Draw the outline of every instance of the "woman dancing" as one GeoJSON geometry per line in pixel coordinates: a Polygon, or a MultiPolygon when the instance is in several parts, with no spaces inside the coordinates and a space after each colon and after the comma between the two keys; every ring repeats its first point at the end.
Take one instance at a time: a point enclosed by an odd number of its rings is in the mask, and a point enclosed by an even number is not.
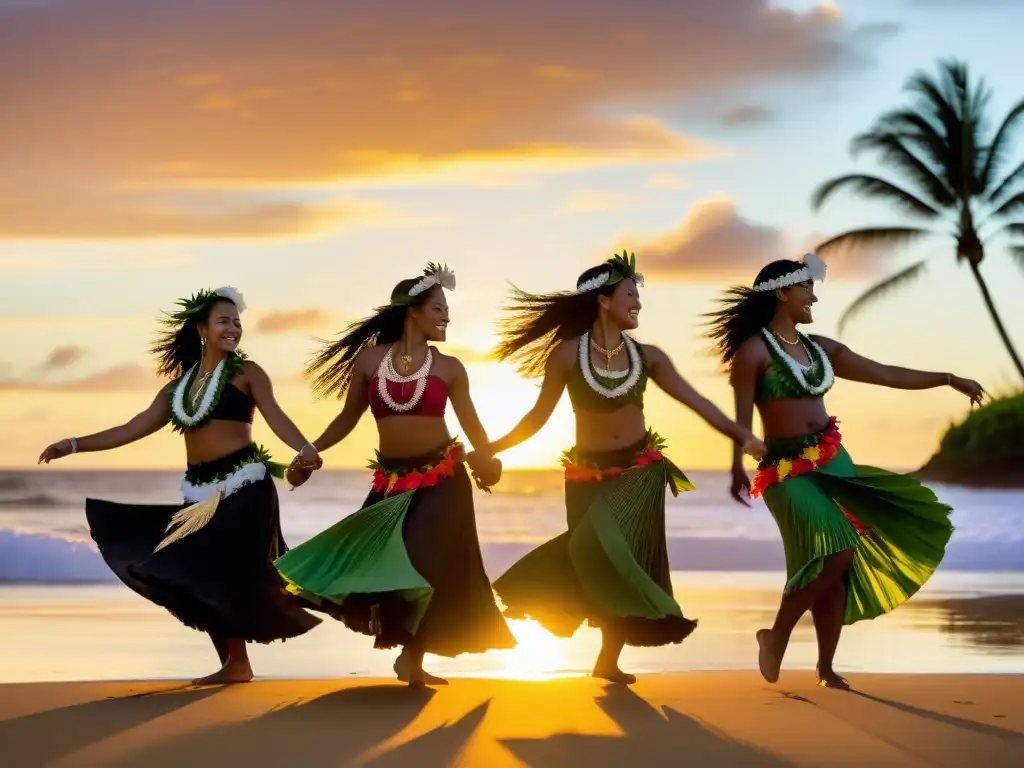
{"type": "MultiPolygon", "coordinates": [[[[315,601],[354,631],[375,636],[375,648],[403,647],[394,667],[399,679],[412,685],[443,684],[447,681],[424,672],[422,664],[425,652],[448,656],[516,646],[498,607],[484,569],[477,535],[471,480],[463,465],[464,447],[449,435],[444,416],[448,399],[473,446],[487,445],[487,437],[471,398],[467,373],[460,361],[437,351],[427,343],[445,341],[450,316],[444,290],[455,290],[455,275],[445,267],[431,264],[421,277],[400,281],[392,292],[390,303],[348,327],[339,340],[326,346],[308,365],[318,394],[347,395],[343,409],[313,444],[322,452],[346,438],[369,407],[376,422],[379,442],[371,489],[361,509],[281,557],[275,564],[293,592],[315,601]]],[[[497,460],[478,465],[478,481],[485,489],[501,476],[497,460]]]]}
{"type": "Polygon", "coordinates": [[[111,450],[141,440],[169,424],[184,436],[188,465],[181,486],[186,505],[141,505],[86,499],[86,512],[91,534],[107,564],[128,587],[171,613],[185,625],[209,633],[221,662],[221,670],[193,682],[200,684],[248,682],[253,677],[245,642],[267,643],[303,635],[322,621],[305,611],[288,591],[270,561],[288,549],[280,531],[278,496],[271,476],[281,476],[284,468],[271,462],[266,451],[252,442],[250,429],[256,407],[277,436],[301,454],[304,464],[316,466],[319,456],[277,404],[267,373],[237,350],[243,331],[239,316],[245,307],[240,293],[228,287],[203,291],[178,303],[181,309],[163,319],[164,330],[152,349],[159,358],[158,374],[174,378],[157,395],[149,407],[124,424],[91,435],[66,439],[45,448],[38,461],[45,463],[75,453],[111,450]]]}
{"type": "Polygon", "coordinates": [[[635,272],[635,257],[622,254],[584,272],[577,280],[576,291],[536,295],[514,290],[514,316],[503,324],[498,359],[519,361],[522,374],[544,377],[536,404],[509,434],[469,458],[473,466],[532,437],[548,420],[566,388],[576,415],[576,446],[563,455],[568,531],[527,554],[494,583],[510,617],[536,619],[557,636],[570,637],[585,619],[602,630],[602,647],[592,675],[628,685],[636,678],[619,669],[618,662],[623,645],[656,646],[680,642],[692,632],[697,622],[685,617],[673,597],[664,526],[667,485],[674,495],[693,488],[682,472],[663,455],[663,440],[646,427],[643,408],[648,377],[675,399],[694,410],[715,429],[739,443],[743,450],[759,456],[764,446],[748,429],[738,426],[682,379],[665,353],[656,347],[635,342],[625,331],[638,328],[642,276],[635,272]]]}
{"type": "Polygon", "coordinates": [[[814,281],[825,279],[826,266],[814,253],[800,261],[779,260],[760,270],[752,287],[730,288],[719,311],[711,314],[711,333],[723,362],[730,367],[738,421],[749,428],[756,403],[764,427],[767,449],[751,487],[738,453],[734,453],[732,495],[743,504],[742,490],[763,498],[778,525],[784,544],[788,578],[773,627],[757,632],[760,671],[768,683],[776,682],[793,627],[807,610],[811,610],[818,640],[818,680],[822,687],[849,689],[849,683],[835,672],[833,662],[843,624],[872,619],[893,610],[917,592],[939,565],[953,530],[949,517],[951,509],[914,478],[854,463],[842,445],[836,419],[828,416],[822,399],[837,377],[898,389],[926,389],[949,385],[970,398],[972,404],[980,403],[984,392],[977,382],[944,373],[931,373],[879,364],[826,337],[801,335],[796,326],[813,322],[814,281]]]}

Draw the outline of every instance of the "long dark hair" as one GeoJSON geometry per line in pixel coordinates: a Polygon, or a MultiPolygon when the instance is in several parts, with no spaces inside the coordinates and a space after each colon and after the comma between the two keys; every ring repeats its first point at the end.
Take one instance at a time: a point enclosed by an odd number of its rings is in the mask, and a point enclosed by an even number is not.
{"type": "MultiPolygon", "coordinates": [[[[707,325],[710,329],[708,335],[715,343],[715,353],[726,366],[730,364],[741,346],[746,340],[755,335],[772,320],[777,309],[779,300],[775,291],[756,291],[749,287],[735,286],[728,289],[718,303],[720,308],[703,316],[709,318],[707,325]]],[[[763,267],[753,281],[754,285],[789,274],[804,267],[801,262],[790,260],[777,260],[763,267]]]]}
{"type": "MultiPolygon", "coordinates": [[[[493,355],[500,361],[512,360],[517,363],[519,372],[526,377],[542,377],[549,356],[558,344],[566,340],[579,337],[591,329],[598,316],[598,296],[611,295],[619,282],[605,284],[597,289],[583,292],[564,291],[542,294],[531,294],[513,286],[510,296],[510,303],[503,308],[510,315],[499,322],[498,331],[500,341],[493,355]]],[[[615,264],[610,260],[602,264],[588,269],[577,278],[577,287],[613,268],[625,279],[633,279],[633,274],[622,274],[622,261],[615,264]]]]}
{"type": "Polygon", "coordinates": [[[430,295],[440,287],[434,286],[411,298],[408,293],[422,277],[401,280],[391,292],[391,303],[376,308],[372,314],[347,326],[336,341],[328,342],[312,357],[305,369],[305,375],[310,379],[314,393],[321,397],[334,396],[341,397],[347,390],[351,382],[356,358],[363,349],[379,344],[391,344],[401,340],[404,331],[406,314],[410,308],[422,306],[430,295]]]}
{"type": "Polygon", "coordinates": [[[202,360],[203,348],[197,326],[208,323],[213,308],[222,302],[236,306],[232,300],[209,291],[205,291],[179,303],[184,309],[174,313],[167,313],[158,321],[162,327],[151,347],[151,351],[157,358],[157,369],[158,375],[176,379],[202,360]]]}

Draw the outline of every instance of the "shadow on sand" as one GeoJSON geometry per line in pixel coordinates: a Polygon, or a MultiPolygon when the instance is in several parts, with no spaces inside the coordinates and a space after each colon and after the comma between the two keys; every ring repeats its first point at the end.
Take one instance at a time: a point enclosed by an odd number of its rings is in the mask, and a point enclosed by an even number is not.
{"type": "Polygon", "coordinates": [[[793,765],[789,761],[765,751],[743,744],[710,729],[696,720],[668,707],[659,710],[626,687],[609,685],[595,703],[624,731],[622,736],[601,736],[566,733],[540,739],[510,739],[501,741],[519,760],[532,768],[555,768],[568,764],[591,766],[610,766],[629,765],[677,768],[682,765],[714,766],[720,768],[739,766],[746,768],[781,768],[793,765]]]}
{"type": "MultiPolygon", "coordinates": [[[[299,699],[243,722],[212,726],[207,730],[176,736],[172,744],[161,743],[125,758],[117,765],[178,768],[184,765],[237,765],[239,752],[259,756],[258,765],[301,766],[305,768],[325,768],[351,764],[366,753],[372,752],[406,728],[416,719],[434,695],[431,689],[411,689],[403,685],[369,685],[343,689],[311,699],[299,699]]],[[[413,764],[423,768],[449,766],[482,720],[490,703],[486,702],[453,723],[446,723],[398,747],[357,762],[362,765],[386,767],[413,764]]]]}
{"type": "Polygon", "coordinates": [[[41,766],[150,721],[217,693],[219,689],[211,688],[198,689],[186,684],[131,695],[114,697],[53,709],[0,721],[0,744],[5,758],[3,763],[15,766],[41,766]]]}

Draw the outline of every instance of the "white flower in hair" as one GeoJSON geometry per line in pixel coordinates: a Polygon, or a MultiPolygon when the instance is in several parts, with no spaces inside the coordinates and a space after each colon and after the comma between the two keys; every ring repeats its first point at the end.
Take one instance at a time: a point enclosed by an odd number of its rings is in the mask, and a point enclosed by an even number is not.
{"type": "Polygon", "coordinates": [[[802,266],[792,272],[755,285],[753,289],[758,292],[773,291],[801,283],[809,280],[821,282],[825,280],[828,265],[814,253],[806,253],[802,259],[802,266]]]}
{"type": "Polygon", "coordinates": [[[611,269],[593,277],[577,285],[577,293],[584,293],[598,289],[607,283],[611,276],[611,269]]]}
{"type": "Polygon", "coordinates": [[[452,291],[456,290],[456,280],[455,273],[445,265],[441,265],[430,263],[427,268],[426,273],[409,291],[408,295],[413,298],[436,285],[438,285],[447,290],[452,291]]]}
{"type": "Polygon", "coordinates": [[[811,278],[816,281],[825,281],[827,270],[827,266],[823,260],[814,253],[806,253],[802,260],[811,278]]]}
{"type": "Polygon", "coordinates": [[[243,296],[236,288],[229,286],[225,286],[219,288],[214,291],[216,295],[228,300],[235,304],[237,311],[241,314],[246,308],[243,296]]]}

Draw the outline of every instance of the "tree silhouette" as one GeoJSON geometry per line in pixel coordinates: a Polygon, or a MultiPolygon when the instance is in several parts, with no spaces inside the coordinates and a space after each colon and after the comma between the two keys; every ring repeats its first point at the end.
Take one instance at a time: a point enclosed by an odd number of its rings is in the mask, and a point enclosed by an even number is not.
{"type": "MultiPolygon", "coordinates": [[[[904,89],[914,98],[911,105],[884,113],[867,132],[855,137],[850,144],[854,158],[864,152],[872,153],[900,183],[865,174],[848,174],[826,181],[812,195],[812,207],[817,211],[840,190],[892,204],[912,220],[907,226],[880,226],[849,230],[820,244],[817,251],[823,255],[851,248],[896,248],[931,236],[952,236],[956,244],[956,259],[968,264],[998,332],[1020,376],[1024,379],[1024,367],[1002,322],[979,268],[993,239],[1005,238],[1009,253],[1024,267],[1024,245],[1011,238],[1024,236],[1024,162],[1005,173],[1013,133],[1024,114],[1024,100],[1013,107],[993,135],[989,129],[987,114],[991,93],[981,78],[972,83],[966,63],[956,60],[941,60],[936,78],[920,71],[909,78],[904,89]]],[[[844,310],[837,327],[840,334],[851,319],[873,303],[924,275],[926,260],[921,260],[869,288],[844,310]]]]}

